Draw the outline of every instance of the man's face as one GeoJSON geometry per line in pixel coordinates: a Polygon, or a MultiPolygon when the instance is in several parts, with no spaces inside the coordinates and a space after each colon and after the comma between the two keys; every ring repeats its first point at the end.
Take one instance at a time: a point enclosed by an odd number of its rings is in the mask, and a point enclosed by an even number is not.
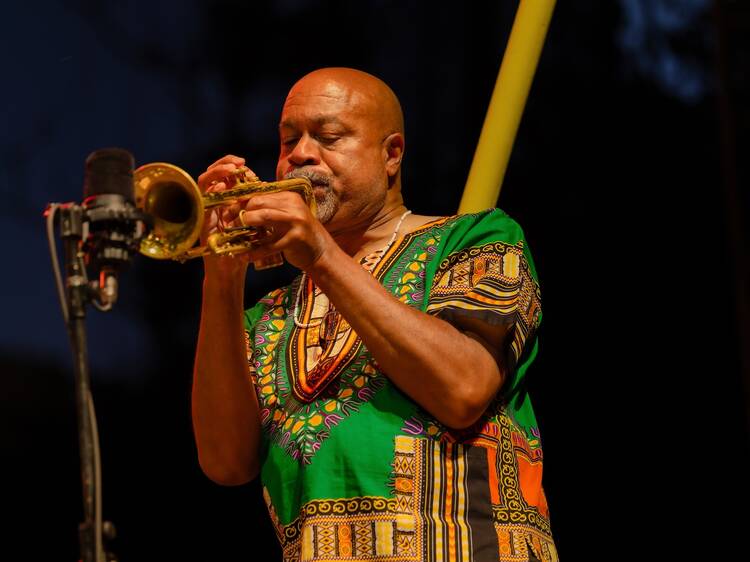
{"type": "Polygon", "coordinates": [[[346,85],[329,79],[307,79],[300,82],[292,89],[283,108],[280,125],[280,153],[276,172],[277,178],[305,176],[311,180],[315,191],[319,220],[324,223],[334,223],[340,226],[356,222],[357,218],[375,213],[382,207],[388,185],[388,179],[384,164],[383,134],[378,125],[376,109],[370,98],[346,85]]]}

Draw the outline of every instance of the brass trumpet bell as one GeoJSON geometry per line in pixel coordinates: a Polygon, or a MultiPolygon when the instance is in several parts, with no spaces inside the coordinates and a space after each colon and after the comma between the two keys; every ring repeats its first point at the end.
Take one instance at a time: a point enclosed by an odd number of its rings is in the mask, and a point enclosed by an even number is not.
{"type": "MultiPolygon", "coordinates": [[[[256,195],[284,191],[293,191],[300,194],[313,213],[317,210],[312,186],[309,180],[303,177],[265,183],[256,178],[246,179],[245,169],[236,174],[237,183],[231,188],[224,191],[203,194],[195,182],[187,172],[172,164],[158,162],[144,165],[135,170],[134,177],[136,206],[153,218],[152,231],[141,241],[140,252],[149,257],[157,259],[171,259],[183,262],[189,259],[212,253],[216,255],[233,255],[245,252],[257,246],[263,239],[265,228],[235,227],[209,235],[206,246],[195,246],[202,232],[206,211],[248,199],[256,195]]],[[[264,269],[283,264],[283,255],[275,254],[254,263],[256,269],[264,269]]]]}

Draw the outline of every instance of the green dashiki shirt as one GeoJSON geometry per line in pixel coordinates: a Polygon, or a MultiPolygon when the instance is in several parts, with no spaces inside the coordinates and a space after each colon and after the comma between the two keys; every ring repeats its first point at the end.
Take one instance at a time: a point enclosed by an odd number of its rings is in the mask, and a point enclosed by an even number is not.
{"type": "MultiPolygon", "coordinates": [[[[262,426],[261,475],[266,502],[282,548],[284,561],[350,560],[475,562],[494,561],[557,560],[542,483],[542,446],[532,406],[522,382],[538,348],[535,333],[541,318],[539,289],[534,266],[519,225],[499,209],[439,219],[401,237],[383,253],[365,257],[362,263],[388,291],[405,304],[450,321],[460,315],[476,316],[491,324],[512,324],[509,354],[514,366],[497,398],[480,420],[468,430],[450,430],[393,385],[356,334],[309,280],[299,277],[289,286],[273,291],[245,313],[248,359],[260,406],[262,426]],[[294,323],[295,303],[301,326],[294,323]]],[[[461,373],[456,373],[456,384],[461,384],[461,373]]]]}

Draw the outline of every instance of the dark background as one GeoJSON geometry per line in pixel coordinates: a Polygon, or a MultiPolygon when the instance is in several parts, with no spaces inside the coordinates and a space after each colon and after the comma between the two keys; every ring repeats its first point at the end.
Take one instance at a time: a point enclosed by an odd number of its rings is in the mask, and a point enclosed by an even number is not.
{"type": "MultiPolygon", "coordinates": [[[[545,480],[557,544],[563,560],[675,558],[732,560],[746,542],[748,453],[747,396],[748,349],[747,249],[750,14],[742,1],[581,0],[558,5],[498,204],[523,225],[541,277],[544,311],[540,355],[529,380],[545,445],[545,480]]],[[[276,124],[286,91],[301,74],[320,66],[353,66],[379,75],[397,91],[406,113],[407,143],[403,186],[408,207],[421,214],[450,214],[456,211],[517,2],[278,1],[44,2],[10,6],[2,21],[2,134],[0,138],[1,232],[5,241],[2,286],[4,318],[0,334],[3,519],[0,559],[77,560],[81,499],[72,366],[49,263],[41,213],[48,201],[81,200],[84,159],[94,149],[117,145],[132,151],[138,164],[162,160],[182,166],[195,177],[223,153],[244,154],[261,178],[272,179],[277,153],[276,124]]],[[[177,265],[139,258],[123,278],[120,303],[109,315],[90,310],[89,325],[93,391],[98,413],[103,466],[105,518],[114,521],[120,537],[111,545],[123,561],[180,560],[188,561],[275,560],[278,552],[257,484],[223,489],[204,478],[197,464],[189,413],[191,367],[198,322],[202,264],[177,265]]],[[[248,303],[295,274],[289,267],[248,277],[248,303]]]]}

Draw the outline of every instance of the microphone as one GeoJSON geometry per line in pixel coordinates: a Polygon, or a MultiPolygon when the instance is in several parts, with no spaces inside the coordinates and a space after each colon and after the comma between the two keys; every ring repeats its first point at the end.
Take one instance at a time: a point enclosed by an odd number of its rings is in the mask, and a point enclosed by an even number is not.
{"type": "Polygon", "coordinates": [[[133,178],[134,158],[128,151],[118,148],[106,148],[92,152],[86,159],[85,166],[83,207],[87,231],[84,235],[83,249],[86,257],[86,263],[99,271],[98,291],[99,303],[107,309],[117,300],[117,275],[129,262],[131,258],[138,250],[139,244],[146,231],[146,217],[135,205],[133,178]]]}

